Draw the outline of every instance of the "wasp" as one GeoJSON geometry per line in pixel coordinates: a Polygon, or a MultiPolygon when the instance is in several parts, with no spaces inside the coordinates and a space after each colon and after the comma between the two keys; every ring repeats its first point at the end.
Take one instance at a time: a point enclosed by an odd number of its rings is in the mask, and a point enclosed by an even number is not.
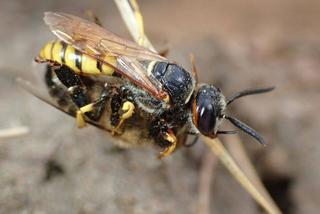
{"type": "Polygon", "coordinates": [[[122,145],[140,144],[150,142],[160,146],[163,150],[159,155],[160,159],[167,156],[175,150],[178,144],[183,144],[187,135],[204,135],[213,139],[220,134],[229,134],[234,132],[219,130],[221,122],[225,119],[231,122],[235,126],[257,140],[261,145],[266,143],[256,131],[234,117],[226,115],[225,111],[227,106],[240,97],[271,91],[274,88],[265,88],[241,91],[226,99],[220,89],[210,84],[198,83],[195,65],[190,73],[180,65],[160,55],[133,42],[124,39],[108,31],[97,24],[69,14],[52,12],[46,12],[44,18],[45,22],[58,39],[47,43],[43,46],[35,60],[40,63],[47,63],[45,81],[51,96],[56,99],[56,107],[75,117],[77,126],[84,127],[86,123],[90,123],[98,127],[108,131],[120,141],[122,145]]]}

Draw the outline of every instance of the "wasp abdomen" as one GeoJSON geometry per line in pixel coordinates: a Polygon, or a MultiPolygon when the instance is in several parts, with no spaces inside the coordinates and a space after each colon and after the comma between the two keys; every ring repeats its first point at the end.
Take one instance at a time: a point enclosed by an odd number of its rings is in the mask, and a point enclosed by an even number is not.
{"type": "MultiPolygon", "coordinates": [[[[42,60],[51,61],[58,64],[67,66],[76,73],[80,73],[94,75],[98,75],[103,74],[112,76],[114,72],[114,68],[90,56],[79,51],[72,46],[60,40],[56,40],[49,42],[45,45],[41,49],[38,57],[42,60]]],[[[116,65],[116,58],[113,56],[105,56],[103,60],[111,65],[116,65]]]]}
{"type": "Polygon", "coordinates": [[[171,99],[173,103],[178,104],[184,104],[188,102],[190,97],[193,92],[193,81],[190,73],[180,66],[176,64],[164,62],[157,62],[154,66],[151,72],[154,77],[161,82],[165,91],[169,94],[171,99]]]}

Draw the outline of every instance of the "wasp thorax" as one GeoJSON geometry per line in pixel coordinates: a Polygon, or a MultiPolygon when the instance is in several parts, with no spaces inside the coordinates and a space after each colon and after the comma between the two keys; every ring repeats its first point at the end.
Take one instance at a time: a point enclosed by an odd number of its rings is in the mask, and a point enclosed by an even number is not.
{"type": "Polygon", "coordinates": [[[162,83],[162,86],[170,96],[172,102],[176,105],[183,105],[188,102],[192,94],[194,86],[194,81],[193,81],[190,73],[180,66],[176,64],[164,62],[157,62],[154,66],[152,73],[155,79],[156,79],[162,83]]]}
{"type": "Polygon", "coordinates": [[[225,99],[221,92],[213,86],[209,85],[202,85],[197,91],[193,103],[192,113],[193,115],[193,122],[197,128],[203,135],[208,136],[214,136],[217,132],[218,127],[222,118],[223,112],[226,106],[225,99]]]}

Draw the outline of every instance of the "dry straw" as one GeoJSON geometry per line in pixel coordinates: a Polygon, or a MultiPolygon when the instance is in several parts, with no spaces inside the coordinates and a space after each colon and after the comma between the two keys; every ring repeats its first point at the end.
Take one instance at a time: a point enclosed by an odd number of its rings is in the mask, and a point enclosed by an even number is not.
{"type": "Polygon", "coordinates": [[[5,139],[21,136],[28,134],[30,131],[28,127],[22,126],[20,127],[16,127],[5,129],[1,129],[0,132],[0,139],[5,139]]]}

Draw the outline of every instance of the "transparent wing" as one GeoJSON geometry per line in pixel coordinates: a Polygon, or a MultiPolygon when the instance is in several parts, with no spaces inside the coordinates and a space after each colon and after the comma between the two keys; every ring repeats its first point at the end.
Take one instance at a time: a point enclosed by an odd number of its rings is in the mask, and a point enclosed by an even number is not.
{"type": "Polygon", "coordinates": [[[93,23],[75,16],[63,13],[46,12],[44,18],[45,23],[49,26],[52,32],[60,39],[70,44],[80,51],[91,56],[104,63],[110,64],[104,60],[105,56],[115,56],[117,59],[117,64],[115,67],[116,72],[120,73],[139,86],[147,90],[152,95],[160,99],[161,99],[168,95],[162,90],[161,83],[149,77],[146,70],[140,62],[143,61],[168,61],[167,59],[143,47],[142,47],[131,41],[125,40],[93,23]]]}

